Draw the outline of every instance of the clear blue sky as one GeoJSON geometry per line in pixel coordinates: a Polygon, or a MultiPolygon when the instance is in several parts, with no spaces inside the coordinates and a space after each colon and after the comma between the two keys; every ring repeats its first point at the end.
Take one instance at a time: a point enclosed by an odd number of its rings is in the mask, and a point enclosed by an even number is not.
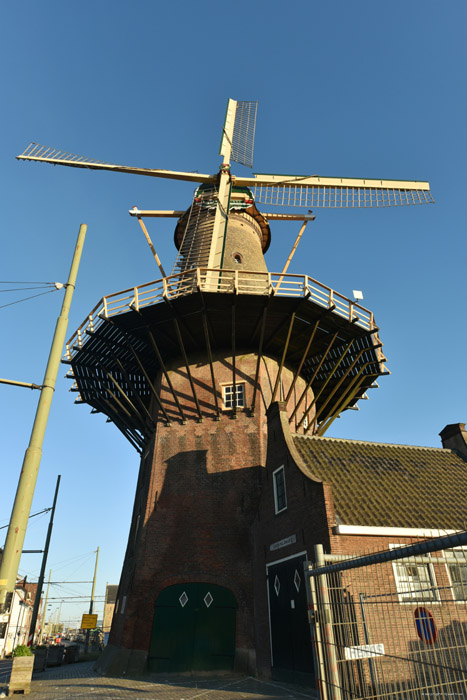
{"type": "MultiPolygon", "coordinates": [[[[218,171],[220,131],[227,99],[259,100],[254,171],[345,176],[430,180],[436,205],[370,210],[318,210],[289,271],[310,275],[346,295],[360,288],[379,325],[392,376],[380,379],[380,389],[334,424],[330,435],[374,441],[440,446],[438,432],[448,423],[466,421],[465,200],[467,6],[464,1],[398,0],[390,3],[257,0],[248,4],[104,0],[74,2],[25,0],[0,5],[2,88],[0,171],[2,206],[1,281],[65,281],[80,222],[88,223],[88,234],[70,318],[69,337],[102,296],[159,277],[137,222],[127,214],[129,207],[185,209],[191,201],[191,185],[134,176],[67,169],[15,161],[30,140],[116,163],[183,170],[218,171]]],[[[91,580],[94,549],[101,547],[97,594],[103,595],[106,582],[118,583],[126,544],[139,457],[116,428],[84,406],[74,406],[64,366],[57,385],[32,512],[50,506],[57,473],[63,477],[49,562],[55,581],[91,580]]],[[[62,294],[58,292],[1,309],[0,377],[41,383],[62,294]]],[[[7,522],[38,399],[36,392],[1,386],[1,525],[7,522]]],[[[267,262],[270,271],[281,270],[298,226],[274,224],[267,262]]],[[[173,220],[147,223],[163,264],[170,270],[174,261],[173,220]]],[[[40,549],[44,541],[47,518],[33,519],[24,547],[40,549]]],[[[40,569],[39,555],[23,555],[20,571],[34,578],[40,569]]],[[[54,587],[54,596],[89,593],[90,584],[54,587]]],[[[77,620],[87,606],[68,603],[61,618],[77,620]]],[[[0,293],[0,306],[22,297],[18,294],[0,293]]]]}

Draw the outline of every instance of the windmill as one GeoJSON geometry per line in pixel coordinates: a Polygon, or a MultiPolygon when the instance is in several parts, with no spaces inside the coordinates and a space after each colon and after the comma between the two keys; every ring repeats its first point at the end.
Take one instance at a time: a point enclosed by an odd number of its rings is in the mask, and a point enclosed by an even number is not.
{"type": "Polygon", "coordinates": [[[250,543],[251,528],[257,513],[267,459],[269,407],[279,402],[292,433],[322,436],[341,412],[354,407],[381,375],[388,373],[373,313],[360,304],[361,292],[352,300],[305,274],[288,274],[287,267],[314,208],[329,207],[341,208],[408,205],[433,202],[428,182],[262,174],[234,176],[230,161],[252,166],[257,103],[229,100],[221,140],[222,164],[216,174],[149,169],[107,163],[32,144],[17,158],[24,160],[186,181],[197,184],[191,205],[185,210],[129,210],[140,222],[161,271],[161,278],[102,298],[67,343],[65,359],[80,403],[88,403],[94,413],[106,414],[142,456],[129,541],[119,588],[119,605],[100,669],[117,672],[146,666],[155,671],[222,668],[253,669],[255,610],[251,568],[258,554],[250,543]],[[263,256],[271,241],[269,221],[301,221],[299,234],[282,272],[269,272],[263,256]],[[172,274],[166,275],[142,219],[161,216],[176,217],[175,242],[178,252],[172,274]],[[180,621],[190,610],[212,616],[199,624],[180,621]],[[258,205],[283,207],[279,213],[263,213],[258,205]],[[198,649],[195,661],[186,660],[185,640],[191,653],[198,649]],[[167,616],[172,609],[182,616],[177,623],[167,616]],[[236,624],[236,601],[243,601],[236,624]],[[304,208],[306,213],[289,213],[292,207],[304,208]],[[201,628],[204,639],[191,638],[201,628]],[[211,614],[218,599],[217,615],[211,614]],[[207,651],[213,639],[213,653],[207,651]]]}
{"type": "MultiPolygon", "coordinates": [[[[428,182],[290,175],[255,174],[251,177],[235,176],[231,171],[231,160],[252,168],[257,107],[257,102],[241,102],[230,99],[228,103],[219,153],[223,159],[218,173],[210,174],[143,168],[114,164],[80,156],[32,143],[16,158],[71,167],[110,171],[200,183],[194,197],[192,209],[177,228],[176,240],[179,246],[179,257],[176,264],[181,270],[192,267],[222,268],[224,264],[225,242],[228,214],[231,210],[251,204],[250,208],[258,220],[265,219],[261,224],[268,239],[267,220],[308,220],[304,216],[282,213],[261,215],[256,211],[256,204],[312,209],[321,207],[332,208],[380,207],[433,203],[428,182]],[[199,217],[200,209],[209,210],[209,214],[199,217]]],[[[129,213],[139,218],[161,216],[180,217],[181,211],[140,211],[135,208],[129,213]]]]}

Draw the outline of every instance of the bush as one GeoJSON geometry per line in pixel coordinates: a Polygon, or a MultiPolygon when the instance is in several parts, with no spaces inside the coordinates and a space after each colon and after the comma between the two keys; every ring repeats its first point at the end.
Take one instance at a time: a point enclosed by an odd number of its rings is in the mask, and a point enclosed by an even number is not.
{"type": "Polygon", "coordinates": [[[19,645],[13,650],[12,655],[13,657],[17,657],[32,656],[33,654],[30,648],[26,645],[19,645]]]}

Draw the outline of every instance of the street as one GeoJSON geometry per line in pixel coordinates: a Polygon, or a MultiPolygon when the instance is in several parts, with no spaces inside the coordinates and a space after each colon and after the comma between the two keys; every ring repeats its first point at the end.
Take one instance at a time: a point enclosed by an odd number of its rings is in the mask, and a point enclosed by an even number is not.
{"type": "MultiPolygon", "coordinates": [[[[194,678],[186,675],[170,676],[163,674],[133,678],[122,677],[114,678],[99,676],[92,669],[94,662],[82,662],[48,669],[46,671],[34,674],[31,686],[31,695],[36,700],[67,700],[92,698],[98,700],[132,700],[137,696],[150,700],[302,700],[317,700],[318,696],[316,690],[267,680],[233,675],[209,676],[194,678]]],[[[0,662],[5,669],[8,662],[0,662]]]]}

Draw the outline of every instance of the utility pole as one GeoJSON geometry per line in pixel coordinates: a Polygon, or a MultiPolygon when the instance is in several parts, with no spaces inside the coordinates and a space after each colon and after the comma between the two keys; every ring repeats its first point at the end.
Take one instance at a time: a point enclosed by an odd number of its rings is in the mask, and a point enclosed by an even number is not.
{"type": "Polygon", "coordinates": [[[61,635],[60,625],[61,613],[63,601],[61,601],[60,604],[58,611],[57,626],[57,634],[61,635]]]}
{"type": "MultiPolygon", "coordinates": [[[[89,610],[89,614],[93,614],[93,608],[95,588],[97,571],[98,560],[99,552],[99,547],[97,547],[94,574],[92,586],[91,597],[89,610]]],[[[89,628],[86,633],[85,652],[86,653],[88,652],[90,632],[89,628]]]]}
{"type": "Polygon", "coordinates": [[[47,607],[50,585],[51,575],[52,571],[50,569],[49,571],[49,575],[45,601],[44,605],[44,609],[38,643],[40,645],[42,642],[43,633],[45,628],[45,624],[47,611],[47,607]]]}
{"type": "Polygon", "coordinates": [[[0,610],[2,610],[7,593],[14,590],[19,565],[42,454],[42,447],[56,381],[68,325],[68,315],[75,285],[87,228],[86,224],[81,224],[75,248],[60,315],[57,322],[31,434],[29,445],[26,451],[20,476],[0,567],[0,610]]]}
{"type": "Polygon", "coordinates": [[[58,475],[49,524],[46,539],[39,578],[38,580],[34,604],[29,631],[28,642],[27,641],[28,646],[32,646],[34,637],[43,585],[50,541],[52,532],[55,509],[58,493],[61,477],[61,475],[58,475]]]}

